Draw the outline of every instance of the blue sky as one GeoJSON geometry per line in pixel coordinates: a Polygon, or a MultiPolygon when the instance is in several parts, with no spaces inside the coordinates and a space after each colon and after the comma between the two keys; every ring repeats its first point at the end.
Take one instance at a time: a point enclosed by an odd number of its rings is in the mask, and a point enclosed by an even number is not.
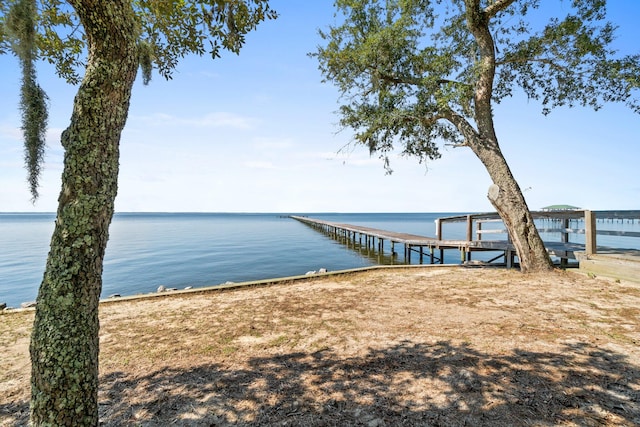
{"type": "MultiPolygon", "coordinates": [[[[208,57],[190,57],[181,62],[170,82],[156,75],[148,87],[136,82],[128,122],[122,137],[117,211],[212,212],[457,212],[493,210],[485,195],[491,181],[480,163],[467,148],[444,148],[442,158],[425,166],[410,158],[391,156],[393,175],[386,175],[381,161],[362,147],[345,147],[351,140],[351,132],[337,127],[338,92],[331,84],[323,84],[315,60],[306,56],[321,42],[316,31],[334,22],[332,0],[273,0],[271,4],[280,14],[279,20],[263,23],[248,39],[239,57],[228,53],[214,62],[208,57]]],[[[565,203],[591,209],[640,209],[639,149],[640,117],[620,105],[610,105],[597,112],[580,108],[556,110],[545,118],[538,103],[516,96],[495,107],[495,121],[502,149],[533,210],[551,204],[565,203]]],[[[39,69],[39,80],[51,99],[47,154],[39,200],[32,206],[23,165],[18,105],[18,63],[11,55],[0,57],[0,212],[56,211],[63,157],[59,133],[68,125],[75,89],[56,77],[52,68],[44,64],[39,69]]],[[[609,18],[620,26],[617,46],[624,51],[638,50],[640,2],[613,0],[609,7],[609,18]]]]}

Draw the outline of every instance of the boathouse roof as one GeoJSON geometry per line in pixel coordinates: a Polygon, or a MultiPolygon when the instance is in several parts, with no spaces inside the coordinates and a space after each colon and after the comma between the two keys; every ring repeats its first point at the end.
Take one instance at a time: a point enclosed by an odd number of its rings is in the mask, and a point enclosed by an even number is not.
{"type": "Polygon", "coordinates": [[[542,211],[561,211],[578,210],[582,208],[565,204],[559,204],[557,205],[552,205],[541,208],[542,211]]]}

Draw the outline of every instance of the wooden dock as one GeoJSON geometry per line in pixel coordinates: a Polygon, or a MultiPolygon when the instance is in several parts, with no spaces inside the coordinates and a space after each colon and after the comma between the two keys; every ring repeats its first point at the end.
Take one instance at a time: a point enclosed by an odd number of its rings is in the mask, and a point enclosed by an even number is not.
{"type": "MultiPolygon", "coordinates": [[[[393,261],[399,255],[398,246],[402,246],[404,263],[412,264],[412,256],[417,256],[419,263],[444,263],[444,253],[448,250],[459,250],[461,263],[472,262],[472,252],[495,252],[499,255],[482,263],[503,265],[513,267],[516,251],[504,228],[483,228],[484,224],[501,221],[496,213],[483,213],[439,218],[436,222],[436,237],[431,237],[402,233],[356,225],[328,221],[300,216],[291,217],[336,239],[355,246],[373,250],[382,255],[389,250],[393,261]],[[466,239],[460,240],[444,239],[442,225],[451,222],[466,222],[466,239]],[[499,233],[507,234],[507,240],[488,240],[486,236],[499,233]]],[[[625,259],[626,265],[638,266],[639,270],[632,269],[622,276],[640,279],[640,250],[632,249],[615,250],[611,248],[598,247],[596,243],[596,235],[610,235],[634,237],[640,237],[640,232],[625,231],[597,230],[596,221],[640,221],[640,211],[599,211],[577,210],[557,212],[549,211],[531,212],[535,219],[544,221],[544,225],[538,228],[541,233],[556,233],[560,236],[558,241],[545,241],[545,246],[550,255],[558,259],[561,265],[567,266],[572,259],[588,265],[593,265],[596,258],[600,264],[614,253],[614,270],[619,267],[621,257],[625,259]],[[569,242],[569,234],[585,234],[584,243],[569,242]],[[582,224],[584,228],[579,228],[577,224],[582,224]]]]}
{"type": "Polygon", "coordinates": [[[431,264],[444,263],[444,250],[456,250],[460,252],[460,262],[471,260],[471,253],[478,251],[499,251],[505,253],[490,261],[494,261],[498,258],[505,257],[505,262],[509,263],[515,250],[512,244],[507,241],[487,241],[447,240],[430,237],[390,231],[350,224],[340,223],[299,216],[290,217],[301,222],[337,239],[346,241],[384,253],[386,244],[390,251],[392,256],[398,256],[397,246],[402,246],[404,263],[411,264],[412,254],[418,257],[420,263],[424,263],[426,259],[431,264]]]}

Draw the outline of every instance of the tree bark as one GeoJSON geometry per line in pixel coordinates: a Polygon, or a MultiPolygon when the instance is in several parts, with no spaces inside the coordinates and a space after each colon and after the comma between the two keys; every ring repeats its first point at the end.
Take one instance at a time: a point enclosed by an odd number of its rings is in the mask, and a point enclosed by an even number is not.
{"type": "Polygon", "coordinates": [[[485,166],[494,184],[490,188],[488,192],[489,199],[503,221],[518,255],[521,271],[526,272],[547,271],[552,269],[552,264],[543,242],[539,235],[532,216],[519,186],[512,174],[501,151],[496,144],[477,144],[473,150],[485,166]]]}
{"type": "Polygon", "coordinates": [[[465,136],[468,144],[485,166],[494,184],[489,191],[489,199],[505,224],[520,260],[520,267],[523,272],[546,271],[552,269],[552,263],[536,227],[519,185],[513,176],[500,149],[495,131],[492,109],[492,95],[496,64],[495,57],[495,44],[489,29],[489,21],[495,13],[511,4],[513,0],[503,0],[495,3],[485,11],[481,9],[479,0],[465,0],[467,26],[477,42],[479,56],[478,67],[478,78],[474,92],[474,110],[477,129],[472,129],[469,125],[458,120],[457,126],[465,136]]]}
{"type": "Polygon", "coordinates": [[[65,150],[64,169],[55,226],[43,280],[40,287],[30,348],[32,365],[31,384],[31,421],[33,425],[80,426],[98,426],[98,375],[99,333],[98,304],[102,286],[103,259],[108,238],[108,228],[113,215],[117,184],[120,135],[127,118],[131,92],[138,65],[136,23],[130,2],[125,0],[76,0],[70,2],[78,14],[87,38],[88,58],[86,73],[76,95],[70,125],[62,134],[62,144],[65,150]]]}

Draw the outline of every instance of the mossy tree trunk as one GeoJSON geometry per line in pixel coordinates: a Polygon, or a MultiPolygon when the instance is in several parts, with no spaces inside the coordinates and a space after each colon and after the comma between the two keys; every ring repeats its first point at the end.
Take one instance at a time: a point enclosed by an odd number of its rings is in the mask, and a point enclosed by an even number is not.
{"type": "Polygon", "coordinates": [[[126,0],[76,0],[70,2],[78,14],[86,35],[88,46],[88,59],[85,75],[76,95],[70,126],[62,133],[62,144],[65,150],[64,169],[56,221],[43,280],[38,294],[36,314],[30,347],[32,364],[31,385],[31,422],[36,425],[94,426],[98,424],[98,407],[97,403],[99,339],[98,303],[102,285],[103,259],[108,238],[108,228],[113,215],[119,163],[119,140],[127,117],[131,91],[138,67],[136,22],[130,2],[126,0]]]}

